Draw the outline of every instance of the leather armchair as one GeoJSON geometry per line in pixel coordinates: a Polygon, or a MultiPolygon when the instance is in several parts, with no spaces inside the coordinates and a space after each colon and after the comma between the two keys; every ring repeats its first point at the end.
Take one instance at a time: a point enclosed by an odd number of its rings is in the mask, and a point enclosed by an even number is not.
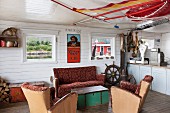
{"type": "Polygon", "coordinates": [[[77,101],[78,95],[74,92],[70,93],[66,95],[60,99],[53,99],[58,101],[55,102],[53,101],[52,100],[50,96],[50,89],[53,93],[54,92],[53,89],[47,88],[49,87],[44,87],[34,86],[27,84],[23,84],[21,87],[26,98],[27,99],[30,111],[30,113],[76,113],[77,105],[77,101]]]}
{"type": "Polygon", "coordinates": [[[124,84],[125,85],[121,85],[121,83],[120,84],[120,88],[113,86],[111,88],[112,107],[112,111],[115,113],[139,113],[141,110],[143,106],[147,95],[150,88],[151,83],[154,77],[147,75],[140,83],[139,85],[129,84],[131,83],[123,82],[122,84],[124,84]],[[126,86],[125,84],[126,83],[126,86]]]}

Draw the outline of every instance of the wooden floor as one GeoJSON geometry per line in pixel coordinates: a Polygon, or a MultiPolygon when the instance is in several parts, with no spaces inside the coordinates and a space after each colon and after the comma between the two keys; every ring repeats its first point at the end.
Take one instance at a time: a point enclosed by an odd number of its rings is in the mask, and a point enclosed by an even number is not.
{"type": "MultiPolygon", "coordinates": [[[[170,96],[165,95],[152,91],[150,91],[147,98],[142,111],[141,113],[170,113],[170,96]]],[[[29,109],[27,103],[25,102],[22,102],[18,103],[13,103],[0,105],[0,113],[29,113],[29,109]]],[[[112,113],[112,111],[110,105],[111,104],[106,104],[108,105],[104,105],[93,107],[91,107],[85,110],[78,110],[77,113],[112,113]]]]}

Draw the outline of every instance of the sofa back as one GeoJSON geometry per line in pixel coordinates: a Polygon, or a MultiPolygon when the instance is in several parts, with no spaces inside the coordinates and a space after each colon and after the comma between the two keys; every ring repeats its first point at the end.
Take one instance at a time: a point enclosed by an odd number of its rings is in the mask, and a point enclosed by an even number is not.
{"type": "Polygon", "coordinates": [[[59,83],[61,84],[66,83],[81,82],[89,81],[94,80],[96,80],[96,66],[90,66],[86,67],[82,67],[68,68],[55,68],[53,69],[55,78],[58,78],[59,79],[59,83]]]}

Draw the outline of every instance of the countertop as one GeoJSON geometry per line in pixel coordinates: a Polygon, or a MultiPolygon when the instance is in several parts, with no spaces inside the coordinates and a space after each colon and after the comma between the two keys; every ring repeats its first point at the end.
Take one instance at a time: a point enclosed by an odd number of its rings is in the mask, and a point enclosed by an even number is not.
{"type": "Polygon", "coordinates": [[[161,68],[170,69],[170,65],[164,66],[160,66],[156,65],[146,64],[134,63],[127,63],[130,64],[142,66],[146,66],[151,67],[161,68]]]}

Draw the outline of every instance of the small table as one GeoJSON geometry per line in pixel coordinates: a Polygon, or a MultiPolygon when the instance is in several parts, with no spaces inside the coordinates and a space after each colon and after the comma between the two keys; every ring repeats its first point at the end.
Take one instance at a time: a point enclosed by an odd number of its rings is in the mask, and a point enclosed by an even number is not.
{"type": "Polygon", "coordinates": [[[76,92],[78,95],[78,101],[77,106],[78,110],[80,108],[84,108],[90,106],[94,106],[104,104],[109,103],[109,97],[108,88],[106,88],[102,86],[92,86],[92,87],[76,88],[71,90],[72,92],[76,92]]]}

